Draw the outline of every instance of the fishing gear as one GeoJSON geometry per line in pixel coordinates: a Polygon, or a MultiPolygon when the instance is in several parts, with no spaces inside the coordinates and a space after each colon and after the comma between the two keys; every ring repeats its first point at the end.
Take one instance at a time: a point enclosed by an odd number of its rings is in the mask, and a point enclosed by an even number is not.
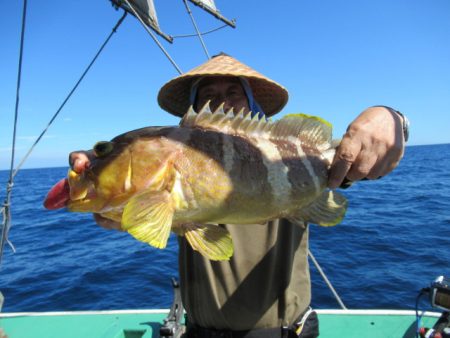
{"type": "Polygon", "coordinates": [[[185,326],[183,325],[184,313],[184,308],[182,303],[180,290],[178,281],[174,278],[172,278],[172,283],[174,295],[173,303],[167,316],[164,320],[163,324],[160,328],[160,337],[173,338],[180,338],[185,330],[185,326]]]}
{"type": "Polygon", "coordinates": [[[435,280],[429,287],[421,289],[416,300],[416,337],[427,338],[450,338],[450,279],[443,276],[439,276],[435,280]],[[441,316],[432,328],[420,327],[420,320],[421,316],[419,316],[418,305],[420,298],[428,294],[430,305],[434,308],[438,308],[444,310],[441,316]]]}
{"type": "Polygon", "coordinates": [[[429,291],[431,306],[442,309],[446,311],[450,311],[450,279],[443,276],[440,276],[432,283],[429,291]]]}

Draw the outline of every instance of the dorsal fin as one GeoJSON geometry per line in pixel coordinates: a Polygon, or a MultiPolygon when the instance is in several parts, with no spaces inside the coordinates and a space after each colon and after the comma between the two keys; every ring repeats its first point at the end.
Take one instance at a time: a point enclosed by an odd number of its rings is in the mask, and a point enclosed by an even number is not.
{"type": "Polygon", "coordinates": [[[224,110],[224,104],[222,104],[213,112],[210,111],[209,100],[202,108],[199,113],[195,112],[192,106],[190,107],[188,111],[183,117],[180,123],[180,127],[198,127],[203,129],[219,131],[221,132],[238,135],[255,136],[263,136],[263,134],[267,134],[272,127],[273,123],[268,120],[264,117],[260,118],[256,114],[253,118],[251,112],[245,113],[243,108],[235,115],[232,108],[226,112],[224,110]]]}
{"type": "Polygon", "coordinates": [[[203,129],[219,131],[225,133],[237,135],[279,139],[287,139],[291,137],[298,138],[302,143],[322,150],[326,150],[330,147],[332,135],[332,128],[330,123],[318,117],[301,114],[290,114],[275,122],[268,120],[264,117],[259,117],[259,113],[252,117],[252,112],[244,113],[243,109],[235,115],[232,109],[225,113],[222,104],[212,113],[208,101],[202,108],[199,113],[195,112],[192,105],[184,116],[180,123],[180,127],[198,127],[203,129]]]}
{"type": "Polygon", "coordinates": [[[288,136],[293,136],[298,137],[303,144],[312,146],[321,150],[325,150],[330,148],[332,141],[332,125],[327,121],[319,117],[302,114],[287,114],[282,119],[277,121],[271,133],[272,137],[284,139],[288,136]]]}

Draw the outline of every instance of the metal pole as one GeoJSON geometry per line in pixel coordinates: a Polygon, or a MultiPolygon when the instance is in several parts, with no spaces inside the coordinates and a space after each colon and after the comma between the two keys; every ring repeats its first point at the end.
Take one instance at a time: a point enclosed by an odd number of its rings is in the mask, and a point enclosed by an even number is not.
{"type": "Polygon", "coordinates": [[[25,9],[27,0],[24,0],[24,10],[22,26],[22,32],[19,62],[18,83],[17,87],[15,115],[13,141],[10,174],[5,201],[0,211],[3,217],[2,230],[0,242],[0,263],[2,258],[5,241],[14,249],[13,245],[8,240],[8,235],[11,224],[11,211],[10,213],[11,195],[14,178],[25,161],[31,153],[34,148],[46,132],[81,82],[111,38],[125,18],[127,14],[126,11],[114,27],[112,31],[80,78],[68,95],[57,111],[53,116],[47,126],[36,140],[25,156],[22,159],[18,166],[14,170],[15,139],[17,119],[18,115],[19,97],[23,48],[25,25],[25,9]]]}
{"type": "Polygon", "coordinates": [[[127,12],[124,12],[123,16],[120,18],[105,41],[96,54],[88,66],[84,71],[79,79],[67,96],[56,112],[50,120],[46,127],[38,137],[36,140],[14,171],[13,178],[17,174],[19,170],[31,153],[37,144],[47,131],[51,125],[54,121],[80,84],[95,62],[111,38],[116,32],[118,28],[122,23],[127,15],[127,12]]]}
{"type": "Polygon", "coordinates": [[[193,4],[201,8],[215,17],[233,28],[237,27],[236,26],[235,19],[229,20],[224,17],[217,12],[213,10],[208,6],[204,6],[206,5],[202,2],[197,0],[190,0],[193,4]]]}
{"type": "Polygon", "coordinates": [[[175,62],[164,48],[144,22],[140,16],[134,8],[129,2],[128,0],[124,0],[127,5],[129,6],[136,18],[140,21],[144,28],[153,39],[158,46],[165,55],[169,60],[178,72],[180,74],[184,73],[180,69],[175,62]]]}
{"type": "Polygon", "coordinates": [[[310,250],[308,248],[308,254],[311,259],[322,277],[327,285],[328,286],[335,297],[335,298],[341,307],[341,308],[345,310],[347,309],[343,302],[323,271],[315,258],[310,250]]]}
{"type": "Polygon", "coordinates": [[[198,28],[194,18],[190,9],[187,3],[187,0],[183,0],[184,3],[188,13],[194,26],[201,43],[204,51],[208,59],[210,59],[211,58],[209,54],[203,39],[201,34],[198,28]]]}

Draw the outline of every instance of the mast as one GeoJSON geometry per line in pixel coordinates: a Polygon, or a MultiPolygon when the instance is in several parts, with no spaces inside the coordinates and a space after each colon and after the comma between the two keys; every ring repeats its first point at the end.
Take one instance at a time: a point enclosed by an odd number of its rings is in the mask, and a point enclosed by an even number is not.
{"type": "MultiPolygon", "coordinates": [[[[163,32],[160,28],[153,0],[110,0],[115,8],[121,8],[126,12],[130,13],[140,21],[142,25],[168,59],[180,74],[182,74],[182,72],[173,59],[151,31],[153,31],[170,43],[173,43],[174,37],[163,32]]],[[[222,28],[227,25],[234,28],[236,27],[235,20],[229,20],[220,14],[213,0],[189,0],[194,4],[213,16],[226,24],[222,28]]],[[[183,0],[185,6],[200,41],[203,49],[209,60],[210,56],[202,36],[207,33],[201,33],[186,0],[183,0]]]]}
{"type": "Polygon", "coordinates": [[[165,33],[160,29],[158,20],[153,0],[110,0],[116,8],[122,8],[127,12],[134,16],[146,26],[150,28],[163,38],[170,43],[174,42],[173,41],[173,37],[165,33]]]}
{"type": "Polygon", "coordinates": [[[211,58],[209,54],[201,34],[197,26],[196,22],[188,5],[187,0],[183,0],[184,3],[187,11],[190,17],[192,22],[200,41],[204,51],[208,59],[210,59],[211,58]]]}
{"type": "Polygon", "coordinates": [[[218,19],[225,23],[231,27],[234,28],[236,27],[235,20],[236,19],[230,20],[229,20],[220,14],[215,5],[214,0],[188,0],[191,2],[195,5],[201,8],[218,19]]]}
{"type": "MultiPolygon", "coordinates": [[[[228,25],[235,28],[235,20],[230,21],[221,15],[217,9],[214,0],[188,0],[197,6],[203,9],[207,12],[228,25]]],[[[203,35],[199,30],[193,15],[188,5],[187,0],[183,0],[187,11],[190,17],[197,34],[207,58],[210,59],[210,56],[207,49],[202,36],[203,35]]]]}

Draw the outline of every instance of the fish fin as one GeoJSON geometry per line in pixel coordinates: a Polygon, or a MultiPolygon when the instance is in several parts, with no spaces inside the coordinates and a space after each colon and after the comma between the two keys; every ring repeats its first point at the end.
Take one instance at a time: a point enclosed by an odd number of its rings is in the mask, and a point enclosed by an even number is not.
{"type": "Polygon", "coordinates": [[[191,127],[195,125],[196,118],[198,114],[194,111],[193,106],[191,105],[188,110],[183,116],[179,124],[182,127],[191,127]]]}
{"type": "Polygon", "coordinates": [[[342,140],[342,138],[337,138],[339,139],[333,139],[331,143],[331,145],[333,148],[337,148],[340,144],[342,140]]]}
{"type": "Polygon", "coordinates": [[[340,144],[342,139],[333,139],[328,149],[326,149],[322,152],[322,156],[329,164],[330,165],[332,164],[336,153],[336,150],[340,144]]]}
{"type": "Polygon", "coordinates": [[[111,211],[103,212],[100,215],[100,216],[109,220],[120,223],[122,219],[122,212],[115,210],[109,210],[111,211]]]}
{"type": "Polygon", "coordinates": [[[324,191],[321,196],[309,205],[292,215],[288,216],[287,218],[295,223],[303,223],[305,222],[317,224],[323,226],[332,226],[340,223],[344,218],[348,203],[346,198],[342,195],[333,191],[324,191]]]}
{"type": "Polygon", "coordinates": [[[153,173],[151,180],[148,184],[147,189],[153,191],[160,191],[164,190],[171,191],[173,187],[177,173],[175,168],[173,164],[173,154],[169,154],[159,166],[154,168],[153,173]]]}
{"type": "Polygon", "coordinates": [[[287,138],[291,136],[301,139],[302,144],[309,145],[322,151],[324,151],[332,147],[332,125],[325,120],[319,117],[306,115],[307,114],[289,114],[284,116],[281,120],[276,121],[270,135],[276,138],[287,138]]]}
{"type": "Polygon", "coordinates": [[[212,113],[208,102],[201,109],[198,113],[194,111],[193,107],[191,106],[183,117],[180,123],[180,127],[198,127],[204,129],[217,131],[239,135],[259,135],[266,133],[270,130],[271,122],[264,117],[260,118],[257,113],[253,118],[251,111],[244,114],[243,109],[235,115],[231,109],[225,113],[224,110],[224,104],[222,104],[212,113]]]}
{"type": "Polygon", "coordinates": [[[216,261],[225,260],[229,260],[233,253],[233,246],[230,233],[224,228],[218,225],[189,223],[189,224],[182,224],[184,235],[191,246],[193,250],[197,251],[208,259],[216,261]]]}
{"type": "Polygon", "coordinates": [[[309,145],[322,151],[336,147],[332,142],[332,125],[325,120],[319,117],[302,114],[290,114],[285,116],[280,120],[273,122],[256,114],[253,118],[251,112],[244,113],[241,109],[235,116],[231,110],[225,114],[222,104],[212,113],[208,101],[197,114],[191,106],[179,124],[183,127],[198,127],[203,129],[212,130],[239,135],[286,139],[293,136],[301,139],[303,144],[309,145]]]}
{"type": "Polygon", "coordinates": [[[145,190],[132,198],[125,207],[122,218],[122,229],[129,233],[138,240],[146,243],[157,248],[165,248],[170,234],[174,210],[173,209],[170,197],[170,193],[166,191],[157,191],[145,190]]]}

